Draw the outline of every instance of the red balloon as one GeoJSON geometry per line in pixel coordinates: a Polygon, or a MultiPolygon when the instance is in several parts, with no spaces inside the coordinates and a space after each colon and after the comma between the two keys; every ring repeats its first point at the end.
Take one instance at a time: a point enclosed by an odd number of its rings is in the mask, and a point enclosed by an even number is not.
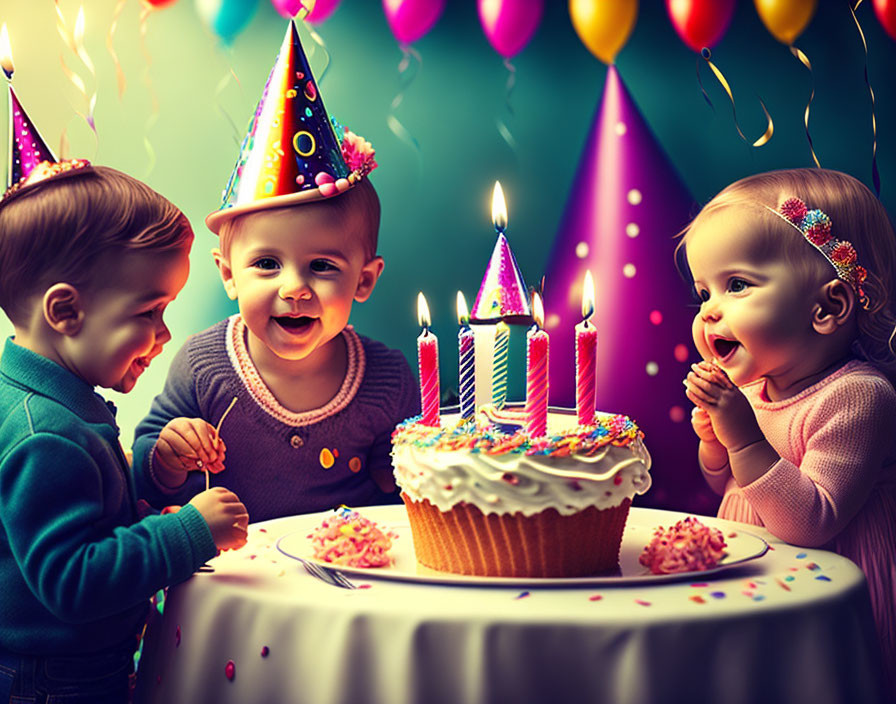
{"type": "Polygon", "coordinates": [[[171,4],[177,0],[144,0],[145,3],[154,7],[159,8],[171,4]]]}
{"type": "Polygon", "coordinates": [[[698,52],[705,47],[709,48],[719,41],[727,29],[735,7],[735,0],[666,0],[667,11],[674,28],[681,38],[689,47],[698,52]]]}
{"type": "Polygon", "coordinates": [[[875,12],[879,21],[891,38],[896,39],[896,0],[873,0],[873,5],[875,12]]]}

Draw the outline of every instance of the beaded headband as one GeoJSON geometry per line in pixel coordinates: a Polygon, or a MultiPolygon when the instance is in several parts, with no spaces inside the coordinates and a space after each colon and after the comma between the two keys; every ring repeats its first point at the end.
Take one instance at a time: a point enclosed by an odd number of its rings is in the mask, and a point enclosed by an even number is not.
{"type": "Polygon", "coordinates": [[[4,204],[19,193],[34,185],[49,180],[74,175],[92,170],[90,162],[85,159],[64,159],[60,161],[43,161],[35,165],[33,169],[26,175],[21,177],[18,181],[10,186],[0,199],[0,204],[4,204]]]}
{"type": "Polygon", "coordinates": [[[831,234],[832,223],[828,215],[819,209],[808,210],[804,202],[798,198],[792,197],[785,200],[777,210],[767,207],[771,211],[786,221],[801,233],[806,240],[827,259],[834,268],[838,277],[852,287],[863,306],[867,307],[868,301],[862,286],[867,277],[867,270],[858,264],[856,250],[850,242],[833,238],[831,234]]]}

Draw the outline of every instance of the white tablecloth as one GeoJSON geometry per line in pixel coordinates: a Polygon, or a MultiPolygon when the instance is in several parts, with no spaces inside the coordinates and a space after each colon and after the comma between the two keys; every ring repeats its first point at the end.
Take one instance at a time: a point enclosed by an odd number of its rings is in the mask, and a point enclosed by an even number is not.
{"type": "MultiPolygon", "coordinates": [[[[308,518],[295,516],[251,525],[248,546],[213,559],[214,573],[201,573],[169,590],[163,615],[149,624],[139,667],[137,703],[346,703],[417,704],[507,702],[596,702],[644,704],[649,702],[784,703],[879,702],[879,663],[864,576],[852,562],[833,553],[785,545],[760,528],[702,517],[702,521],[726,531],[743,529],[765,538],[773,548],[764,556],[713,576],[670,583],[580,586],[568,588],[456,586],[353,577],[363,588],[348,591],[311,578],[298,562],[276,551],[275,542],[308,518]]],[[[633,507],[629,520],[669,526],[685,514],[633,507]]]]}

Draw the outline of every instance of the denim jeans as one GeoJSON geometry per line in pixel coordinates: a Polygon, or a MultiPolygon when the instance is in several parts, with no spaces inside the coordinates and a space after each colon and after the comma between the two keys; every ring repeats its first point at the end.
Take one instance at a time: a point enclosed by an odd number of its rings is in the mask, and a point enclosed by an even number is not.
{"type": "Polygon", "coordinates": [[[127,704],[130,697],[130,676],[133,671],[133,648],[123,647],[91,654],[67,656],[39,657],[15,654],[0,648],[0,702],[14,704],[127,704]]]}

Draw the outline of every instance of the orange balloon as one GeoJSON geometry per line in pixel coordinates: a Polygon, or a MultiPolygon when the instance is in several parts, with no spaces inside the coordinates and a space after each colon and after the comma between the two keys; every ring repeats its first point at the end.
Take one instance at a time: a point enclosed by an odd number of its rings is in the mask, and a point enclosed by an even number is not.
{"type": "Polygon", "coordinates": [[[605,63],[613,64],[616,56],[628,39],[636,21],[638,9],[638,0],[569,0],[569,10],[573,26],[584,45],[598,58],[605,63]]]}
{"type": "Polygon", "coordinates": [[[790,46],[806,27],[816,10],[817,0],[754,0],[758,15],[770,33],[779,41],[790,46]]]}

